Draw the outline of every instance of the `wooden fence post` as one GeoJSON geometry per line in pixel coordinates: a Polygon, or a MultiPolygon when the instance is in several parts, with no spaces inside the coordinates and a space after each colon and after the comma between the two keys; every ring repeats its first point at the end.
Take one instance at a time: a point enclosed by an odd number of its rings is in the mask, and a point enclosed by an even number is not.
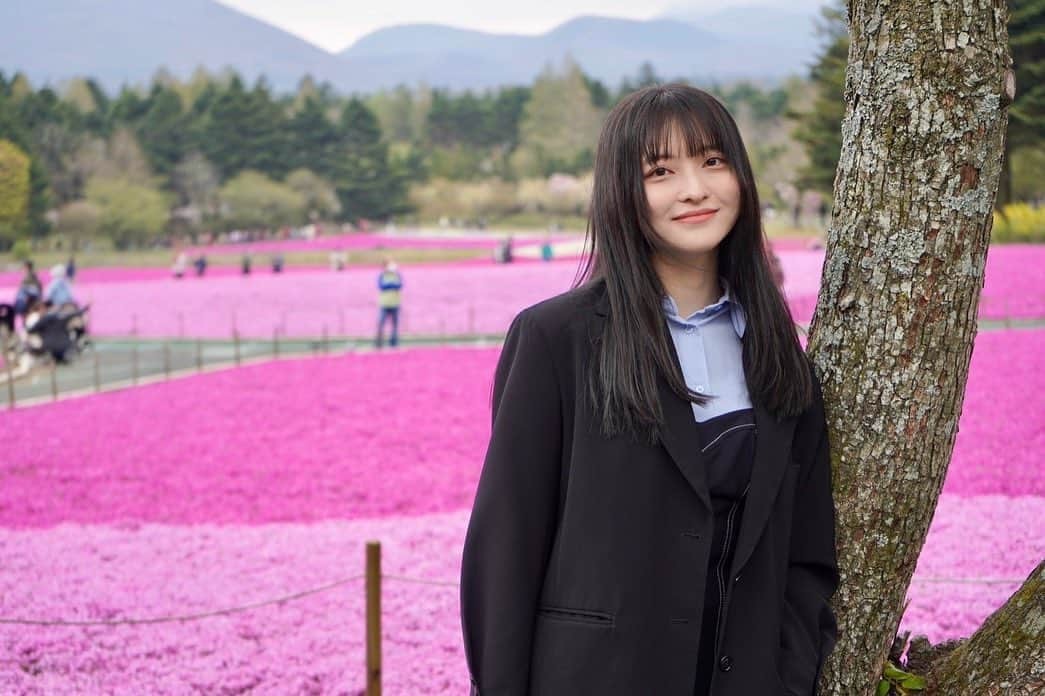
{"type": "Polygon", "coordinates": [[[366,696],[381,696],[381,591],[381,569],[380,542],[369,541],[366,547],[366,655],[367,664],[366,696]]]}
{"type": "Polygon", "coordinates": [[[139,377],[139,348],[137,338],[135,335],[132,356],[132,384],[137,385],[139,377]]]}
{"type": "Polygon", "coordinates": [[[11,365],[6,354],[4,357],[4,363],[7,380],[8,402],[8,406],[9,410],[14,409],[15,405],[15,395],[13,374],[11,369],[11,365]]]}

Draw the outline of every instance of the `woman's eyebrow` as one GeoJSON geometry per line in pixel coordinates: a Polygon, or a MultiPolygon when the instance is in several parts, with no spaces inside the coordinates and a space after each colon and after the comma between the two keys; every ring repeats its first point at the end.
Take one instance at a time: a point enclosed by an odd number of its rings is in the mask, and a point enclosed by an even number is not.
{"type": "Polygon", "coordinates": [[[651,157],[647,159],[647,163],[652,164],[661,161],[676,159],[674,155],[670,153],[654,153],[651,157]]]}

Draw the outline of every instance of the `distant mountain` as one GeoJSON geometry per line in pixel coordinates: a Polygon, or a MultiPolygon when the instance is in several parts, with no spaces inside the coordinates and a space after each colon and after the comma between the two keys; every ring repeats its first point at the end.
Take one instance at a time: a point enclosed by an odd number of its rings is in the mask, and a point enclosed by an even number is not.
{"type": "Polygon", "coordinates": [[[288,33],[211,0],[0,0],[0,71],[25,71],[35,84],[58,83],[74,76],[92,76],[111,89],[125,83],[146,83],[160,66],[184,78],[201,64],[213,73],[229,66],[249,80],[263,74],[278,91],[291,91],[306,73],[343,91],[370,91],[399,84],[425,84],[459,89],[530,83],[546,64],[558,64],[569,54],[588,73],[614,87],[648,60],[662,77],[729,80],[738,78],[771,79],[805,71],[815,49],[810,27],[801,13],[751,8],[701,16],[677,16],[645,21],[580,16],[538,36],[495,34],[430,24],[400,25],[372,32],[338,55],[331,54],[288,33]]]}
{"type": "Polygon", "coordinates": [[[35,84],[59,82],[74,76],[90,76],[111,89],[123,83],[146,83],[161,65],[184,78],[201,64],[214,73],[229,65],[249,79],[264,74],[272,85],[284,89],[292,88],[305,73],[336,77],[344,68],[335,56],[280,29],[209,0],[0,0],[0,69],[9,74],[19,69],[27,73],[35,84]]]}
{"type": "Polygon", "coordinates": [[[788,42],[796,44],[808,44],[813,38],[815,21],[820,11],[813,6],[796,5],[788,9],[758,6],[733,7],[711,12],[694,9],[677,9],[666,12],[662,18],[685,22],[720,36],[744,39],[766,39],[776,42],[788,42]]]}
{"type": "Polygon", "coordinates": [[[774,32],[771,21],[752,21],[755,31],[746,34],[744,22],[755,19],[746,13],[735,15],[739,22],[724,14],[700,19],[699,25],[673,18],[644,21],[585,16],[568,21],[545,34],[536,36],[487,33],[428,24],[401,25],[378,30],[365,36],[340,54],[365,89],[400,82],[476,88],[506,83],[529,82],[547,63],[558,63],[568,54],[589,74],[615,86],[625,77],[634,76],[642,62],[650,62],[661,77],[729,80],[743,77],[774,79],[804,71],[814,52],[811,22],[799,13],[778,13],[776,18],[789,20],[774,32]]]}

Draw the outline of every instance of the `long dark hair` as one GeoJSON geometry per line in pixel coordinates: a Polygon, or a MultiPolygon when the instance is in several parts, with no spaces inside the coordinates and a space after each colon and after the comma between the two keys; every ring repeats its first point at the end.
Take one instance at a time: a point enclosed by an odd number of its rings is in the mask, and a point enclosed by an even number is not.
{"type": "Polygon", "coordinates": [[[798,415],[812,402],[812,381],[789,309],[772,276],[756,187],[747,153],[734,120],[718,100],[702,90],[678,83],[648,87],[626,97],[608,114],[597,144],[592,197],[585,246],[590,252],[573,285],[604,282],[610,310],[601,336],[597,337],[588,388],[605,436],[624,434],[653,442],[663,422],[656,381],[661,375],[675,394],[704,406],[710,397],[689,389],[678,366],[661,304],[666,291],[652,264],[652,252],[662,244],[649,219],[643,176],[644,164],[666,154],[672,133],[680,135],[691,157],[712,149],[721,151],[737,177],[742,196],[737,222],[718,247],[718,274],[729,283],[731,296],[745,310],[747,323],[742,341],[744,370],[750,399],[778,418],[798,415]]]}

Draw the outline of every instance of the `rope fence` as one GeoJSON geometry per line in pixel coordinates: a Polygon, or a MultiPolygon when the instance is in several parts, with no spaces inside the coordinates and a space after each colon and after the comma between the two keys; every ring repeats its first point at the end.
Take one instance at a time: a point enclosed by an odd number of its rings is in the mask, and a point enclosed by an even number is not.
{"type": "MultiPolygon", "coordinates": [[[[69,626],[103,626],[142,625],[183,622],[234,614],[273,605],[285,603],[338,588],[364,578],[365,574],[358,574],[316,587],[248,604],[190,614],[110,620],[54,620],[11,618],[0,618],[0,625],[69,626]]],[[[911,583],[988,585],[1001,584],[1022,584],[1025,579],[999,578],[920,578],[914,577],[911,583]]],[[[460,583],[452,581],[443,581],[382,574],[381,579],[422,585],[460,588],[460,583]]]]}
{"type": "Polygon", "coordinates": [[[143,618],[132,618],[112,620],[52,620],[0,618],[0,624],[47,626],[105,626],[142,625],[184,622],[234,614],[283,603],[328,591],[348,584],[364,577],[362,573],[317,587],[274,598],[243,605],[197,613],[143,618]]]}
{"type": "MultiPolygon", "coordinates": [[[[459,588],[460,582],[381,574],[380,542],[371,541],[366,544],[366,571],[311,588],[259,601],[208,611],[150,617],[99,620],[37,619],[0,617],[0,625],[13,625],[53,627],[134,626],[181,623],[237,614],[269,606],[282,604],[347,586],[361,579],[366,579],[366,618],[365,633],[366,655],[366,696],[380,696],[382,671],[381,662],[381,581],[385,580],[429,586],[459,588]]],[[[1021,584],[1024,579],[992,578],[952,578],[931,577],[927,578],[913,578],[913,582],[940,584],[1021,584]]]]}

